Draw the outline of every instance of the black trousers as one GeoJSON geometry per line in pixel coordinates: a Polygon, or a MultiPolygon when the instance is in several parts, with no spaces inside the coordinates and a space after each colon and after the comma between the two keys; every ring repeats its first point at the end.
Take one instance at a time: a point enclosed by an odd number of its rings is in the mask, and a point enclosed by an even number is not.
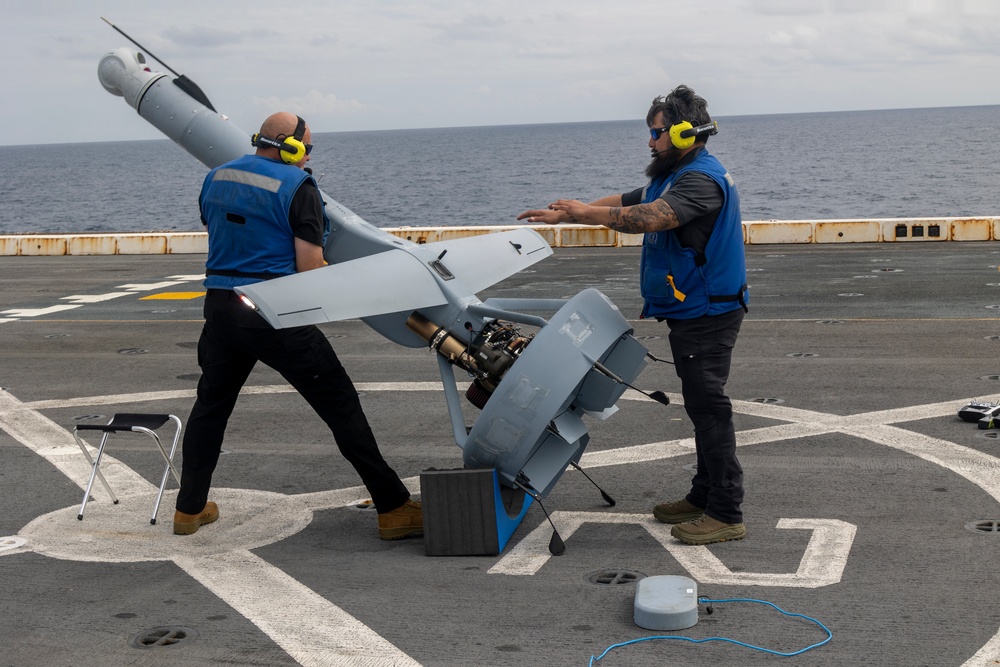
{"type": "Polygon", "coordinates": [[[213,474],[219,459],[226,427],[240,391],[258,360],[279,372],[304,398],[329,427],[342,454],[357,471],[371,495],[378,512],[394,510],[408,499],[410,494],[396,473],[383,458],[363,410],[356,390],[325,336],[314,326],[274,329],[256,313],[240,302],[236,293],[229,290],[207,290],[204,312],[206,321],[198,345],[198,361],[203,372],[198,385],[196,401],[187,422],[183,440],[182,480],[176,506],[179,511],[191,514],[200,513],[206,504],[213,474]]]}
{"type": "Polygon", "coordinates": [[[687,501],[704,509],[708,516],[727,523],[742,523],[741,505],[744,497],[743,471],[736,455],[736,442],[731,401],[724,392],[730,372],[732,353],[745,312],[741,308],[724,314],[685,320],[668,318],[669,340],[677,374],[681,381],[685,409],[694,425],[697,460],[697,469],[687,501]]]}

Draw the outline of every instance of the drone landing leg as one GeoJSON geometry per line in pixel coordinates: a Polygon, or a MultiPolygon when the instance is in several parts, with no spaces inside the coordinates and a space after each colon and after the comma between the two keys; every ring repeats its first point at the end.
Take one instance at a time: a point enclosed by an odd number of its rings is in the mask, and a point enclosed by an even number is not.
{"type": "Polygon", "coordinates": [[[612,507],[616,505],[616,501],[599,486],[577,463],[571,461],[570,464],[577,470],[583,474],[586,479],[599,490],[602,496],[608,505],[612,507]]]}
{"type": "Polygon", "coordinates": [[[565,545],[558,532],[549,514],[543,504],[540,495],[529,486],[521,482],[521,475],[519,475],[519,480],[514,482],[515,487],[522,489],[528,495],[532,497],[535,502],[537,502],[553,529],[553,533],[548,546],[550,553],[554,555],[562,555],[565,551],[565,545]]]}

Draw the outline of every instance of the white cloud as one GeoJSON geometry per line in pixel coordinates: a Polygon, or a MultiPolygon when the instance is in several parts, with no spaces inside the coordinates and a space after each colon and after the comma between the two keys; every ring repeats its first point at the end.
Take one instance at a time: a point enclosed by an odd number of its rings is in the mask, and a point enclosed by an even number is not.
{"type": "Polygon", "coordinates": [[[818,14],[824,12],[829,3],[820,0],[751,0],[746,5],[749,12],[769,16],[796,16],[808,14],[818,14]]]}
{"type": "Polygon", "coordinates": [[[768,43],[778,46],[804,46],[818,42],[821,36],[819,29],[811,26],[801,25],[797,25],[787,31],[783,30],[772,32],[767,35],[767,39],[768,43]]]}

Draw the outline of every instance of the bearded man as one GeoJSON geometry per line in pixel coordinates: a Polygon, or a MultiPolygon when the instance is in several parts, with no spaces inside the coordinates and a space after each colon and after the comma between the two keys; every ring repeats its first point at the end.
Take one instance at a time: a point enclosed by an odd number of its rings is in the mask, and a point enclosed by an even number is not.
{"type": "Polygon", "coordinates": [[[747,534],[743,521],[743,470],[737,458],[731,402],[724,390],[730,371],[732,351],[749,302],[739,198],[735,184],[721,163],[705,149],[707,138],[718,130],[708,113],[706,101],[682,84],[664,97],[655,98],[646,116],[652,161],[646,168],[649,184],[627,193],[609,195],[588,204],[577,200],[556,200],[545,209],[524,211],[517,219],[550,224],[569,223],[604,226],[625,233],[644,233],[640,270],[640,290],[644,300],[642,317],[666,322],[674,365],[681,382],[685,410],[693,422],[698,466],[689,492],[679,500],[657,504],[652,513],[661,522],[672,524],[671,534],[682,542],[697,545],[741,539],[747,534]]]}

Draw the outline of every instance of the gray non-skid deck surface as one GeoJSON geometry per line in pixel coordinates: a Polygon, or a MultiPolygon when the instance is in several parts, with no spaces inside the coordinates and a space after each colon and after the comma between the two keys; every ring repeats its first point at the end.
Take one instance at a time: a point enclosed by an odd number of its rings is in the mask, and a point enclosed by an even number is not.
{"type": "MultiPolygon", "coordinates": [[[[195,346],[201,325],[198,275],[204,256],[1,257],[0,332],[0,666],[177,665],[582,665],[611,644],[654,634],[631,624],[634,584],[593,584],[593,574],[684,575],[697,579],[702,596],[758,598],[823,621],[835,635],[830,644],[788,660],[797,665],[988,665],[1000,658],[1000,611],[996,599],[1000,533],[969,529],[971,524],[1000,520],[1000,440],[955,416],[965,401],[1000,397],[1000,247],[995,243],[748,247],[752,304],[736,350],[729,392],[735,403],[746,485],[746,540],[698,548],[679,545],[648,517],[653,504],[683,495],[692,472],[691,432],[671,366],[653,364],[638,378],[639,388],[665,390],[676,402],[667,408],[629,392],[607,422],[588,421],[592,438],[583,462],[591,476],[619,502],[612,509],[578,472],[568,471],[545,502],[568,547],[564,556],[547,557],[548,523],[534,506],[500,557],[426,557],[421,540],[379,541],[372,511],[353,506],[365,492],[306,403],[265,366],[255,371],[233,417],[214,483],[223,518],[187,539],[170,535],[173,482],[155,528],[147,520],[163,465],[145,435],[123,435],[109,446],[111,476],[123,484],[122,503],[113,507],[98,486],[82,523],[75,519],[88,469],[70,434],[75,423],[107,420],[116,412],[174,413],[186,420],[198,374],[195,346]],[[195,632],[176,646],[139,649],[130,644],[132,637],[161,626],[195,632]]],[[[390,344],[359,321],[323,325],[356,385],[388,461],[415,486],[421,469],[460,467],[432,353],[390,344]]],[[[596,286],[618,305],[652,353],[668,357],[665,324],[638,320],[637,249],[559,249],[553,257],[479,295],[556,298],[596,286]]],[[[825,637],[817,627],[758,605],[718,604],[684,637],[727,637],[781,651],[795,651],[825,637]]],[[[598,665],[765,665],[783,659],[730,644],[655,641],[613,650],[598,665]]]]}

